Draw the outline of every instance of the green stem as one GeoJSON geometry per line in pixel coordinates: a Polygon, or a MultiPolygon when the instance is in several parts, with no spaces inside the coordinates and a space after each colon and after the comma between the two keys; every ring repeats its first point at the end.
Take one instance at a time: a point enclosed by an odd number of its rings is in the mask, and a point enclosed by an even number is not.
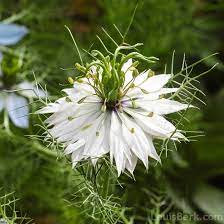
{"type": "Polygon", "coordinates": [[[158,205],[156,208],[156,218],[155,216],[156,220],[155,218],[155,224],[160,224],[160,210],[158,205]]]}
{"type": "Polygon", "coordinates": [[[107,198],[109,187],[110,175],[108,173],[104,173],[106,174],[105,177],[105,183],[104,184],[102,196],[105,198],[107,198]]]}
{"type": "Polygon", "coordinates": [[[9,120],[8,114],[6,108],[4,111],[4,118],[3,125],[6,131],[9,135],[12,135],[12,133],[10,129],[9,120]]]}

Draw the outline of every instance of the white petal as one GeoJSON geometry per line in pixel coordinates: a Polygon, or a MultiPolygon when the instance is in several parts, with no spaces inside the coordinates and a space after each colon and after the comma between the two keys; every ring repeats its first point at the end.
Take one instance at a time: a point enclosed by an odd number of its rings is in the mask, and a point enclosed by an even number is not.
{"type": "MultiPolygon", "coordinates": [[[[143,149],[137,150],[142,147],[140,145],[140,148],[136,136],[137,135],[136,132],[138,131],[139,127],[137,127],[137,125],[130,121],[127,117],[122,114],[120,114],[120,116],[122,120],[122,135],[125,141],[138,158],[139,158],[144,161],[146,156],[146,154],[143,149]]],[[[138,137],[141,138],[141,136],[138,137]]]]}
{"type": "Polygon", "coordinates": [[[81,147],[84,146],[85,142],[83,139],[81,139],[76,142],[72,144],[69,144],[68,148],[67,146],[66,149],[64,151],[65,155],[70,154],[77,150],[81,147]]]}
{"type": "Polygon", "coordinates": [[[132,64],[132,59],[128,59],[128,61],[124,63],[121,70],[125,73],[127,72],[130,67],[131,67],[133,63],[132,64]]]}
{"type": "Polygon", "coordinates": [[[176,92],[179,88],[163,88],[155,92],[149,92],[149,94],[144,94],[144,97],[141,99],[146,100],[154,100],[159,99],[161,95],[164,95],[170,93],[176,92]]]}
{"type": "Polygon", "coordinates": [[[110,139],[110,156],[111,160],[115,159],[115,161],[118,173],[118,177],[120,175],[123,167],[124,157],[124,151],[127,146],[124,142],[122,138],[121,127],[121,122],[116,112],[112,111],[111,120],[110,139]]]}
{"type": "Polygon", "coordinates": [[[58,111],[58,110],[60,107],[60,105],[55,103],[49,103],[47,106],[35,112],[36,114],[40,114],[53,113],[57,111],[58,111]]]}
{"type": "Polygon", "coordinates": [[[80,138],[87,139],[88,137],[86,131],[91,128],[97,118],[100,114],[100,112],[94,112],[89,114],[81,116],[70,121],[68,120],[60,123],[56,125],[49,131],[53,136],[58,137],[58,141],[61,142],[68,141],[72,143],[73,143],[80,139],[80,138]]]}
{"type": "Polygon", "coordinates": [[[70,102],[65,102],[57,112],[50,116],[46,121],[46,123],[49,123],[49,125],[57,125],[55,124],[61,125],[62,123],[62,126],[64,122],[70,124],[71,128],[74,128],[75,126],[72,127],[74,121],[77,125],[76,121],[81,121],[77,123],[80,123],[86,117],[92,116],[95,113],[100,111],[100,105],[92,103],[93,104],[78,104],[70,102]]]}
{"type": "Polygon", "coordinates": [[[129,160],[126,160],[125,168],[133,175],[134,170],[137,164],[137,160],[138,160],[137,156],[136,156],[133,154],[132,154],[130,162],[129,160]]]}
{"type": "Polygon", "coordinates": [[[141,114],[137,113],[134,110],[125,108],[124,110],[134,118],[138,124],[142,127],[145,132],[153,136],[159,137],[164,138],[162,137],[168,138],[174,133],[176,129],[174,125],[161,116],[154,113],[152,117],[145,116],[141,114]]]}
{"type": "Polygon", "coordinates": [[[187,104],[183,104],[177,101],[166,99],[158,99],[160,100],[150,101],[143,101],[145,100],[139,101],[142,103],[137,103],[137,105],[147,111],[152,112],[153,112],[160,115],[164,115],[176,112],[182,110],[184,110],[188,108],[191,108],[192,106],[187,104]]]}
{"type": "Polygon", "coordinates": [[[64,98],[60,98],[54,103],[48,103],[46,107],[44,107],[41,109],[35,112],[37,114],[55,113],[61,111],[59,110],[63,109],[66,104],[66,97],[62,97],[64,98]]]}
{"type": "Polygon", "coordinates": [[[3,94],[0,94],[0,113],[2,111],[5,105],[5,98],[3,94]]]}
{"type": "Polygon", "coordinates": [[[137,104],[142,102],[144,103],[148,101],[151,101],[159,99],[161,96],[166,94],[175,92],[180,88],[163,88],[158,91],[154,92],[144,93],[139,88],[135,88],[131,90],[127,93],[127,97],[126,95],[122,100],[122,103],[124,103],[124,105],[129,107],[133,107],[132,101],[134,100],[137,104]]]}
{"type": "Polygon", "coordinates": [[[74,168],[78,162],[82,160],[82,159],[86,157],[83,156],[83,147],[81,147],[79,148],[72,153],[72,167],[74,168]]]}
{"type": "Polygon", "coordinates": [[[148,92],[154,92],[159,90],[168,82],[171,77],[171,75],[167,74],[163,74],[157,75],[150,77],[147,79],[146,80],[145,79],[146,75],[148,71],[144,73],[139,75],[140,76],[142,76],[142,80],[144,80],[143,82],[139,84],[139,87],[148,92]]]}
{"type": "Polygon", "coordinates": [[[87,83],[85,81],[81,83],[77,82],[74,83],[73,87],[77,94],[78,93],[81,95],[85,96],[95,94],[95,92],[93,88],[87,83]]]}
{"type": "Polygon", "coordinates": [[[148,157],[151,153],[150,152],[150,146],[148,143],[148,141],[142,129],[134,122],[129,118],[122,113],[120,115],[122,119],[122,133],[124,138],[129,146],[133,152],[144,164],[147,169],[148,167],[148,157]]]}
{"type": "Polygon", "coordinates": [[[37,86],[34,84],[26,81],[24,82],[23,82],[17,85],[17,88],[19,88],[19,94],[20,94],[28,98],[43,98],[47,97],[47,93],[37,86]]]}
{"type": "Polygon", "coordinates": [[[125,86],[131,81],[133,77],[132,74],[134,72],[130,71],[130,68],[132,65],[133,64],[132,59],[129,59],[122,67],[121,72],[122,70],[125,74],[125,79],[124,86],[125,86]]]}
{"type": "Polygon", "coordinates": [[[111,113],[107,113],[107,116],[105,120],[105,134],[103,143],[103,147],[107,153],[108,151],[109,153],[110,147],[110,132],[107,130],[110,130],[111,126],[111,113]]]}
{"type": "Polygon", "coordinates": [[[158,154],[157,153],[157,152],[154,146],[152,137],[150,135],[146,135],[147,137],[150,148],[149,156],[152,158],[153,158],[161,163],[161,160],[158,154]]]}
{"type": "Polygon", "coordinates": [[[102,146],[103,146],[103,141],[105,136],[105,132],[108,130],[105,130],[105,124],[104,124],[106,117],[107,114],[106,113],[102,113],[94,122],[92,127],[89,129],[85,135],[87,138],[84,150],[84,154],[92,158],[97,158],[105,154],[105,151],[102,146]]]}
{"type": "Polygon", "coordinates": [[[74,86],[76,87],[72,88],[65,89],[61,90],[66,93],[69,97],[72,102],[80,102],[78,101],[83,100],[83,102],[101,102],[102,100],[98,97],[96,96],[94,91],[93,88],[86,84],[82,83],[75,83],[74,86]]]}
{"type": "Polygon", "coordinates": [[[29,124],[29,114],[28,103],[27,99],[21,96],[19,96],[13,93],[12,93],[8,95],[6,104],[10,119],[11,119],[15,126],[23,128],[28,128],[29,124]]]}

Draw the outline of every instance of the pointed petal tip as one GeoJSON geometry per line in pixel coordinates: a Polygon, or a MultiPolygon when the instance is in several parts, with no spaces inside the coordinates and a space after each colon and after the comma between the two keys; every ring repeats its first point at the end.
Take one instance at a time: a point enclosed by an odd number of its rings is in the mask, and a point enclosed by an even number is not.
{"type": "Polygon", "coordinates": [[[120,177],[121,173],[121,172],[122,171],[117,169],[117,176],[120,177]]]}

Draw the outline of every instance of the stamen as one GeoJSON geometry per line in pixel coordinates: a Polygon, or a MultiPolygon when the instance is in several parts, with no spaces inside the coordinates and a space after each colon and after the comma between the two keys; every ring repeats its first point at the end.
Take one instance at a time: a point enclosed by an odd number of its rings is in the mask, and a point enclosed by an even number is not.
{"type": "Polygon", "coordinates": [[[86,98],[87,97],[84,97],[80,99],[77,103],[79,104],[83,103],[86,98]]]}
{"type": "Polygon", "coordinates": [[[132,75],[135,79],[139,74],[138,70],[135,68],[134,69],[132,75]]]}
{"type": "Polygon", "coordinates": [[[136,102],[134,100],[130,101],[132,102],[132,106],[133,108],[137,108],[136,102]]]}
{"type": "Polygon", "coordinates": [[[148,117],[152,117],[154,114],[153,112],[149,112],[148,117]]]}
{"type": "Polygon", "coordinates": [[[149,92],[147,90],[140,88],[143,93],[145,94],[149,94],[149,92]]]}
{"type": "Polygon", "coordinates": [[[149,70],[148,75],[149,78],[155,75],[155,72],[151,70],[149,70]]]}
{"type": "Polygon", "coordinates": [[[133,135],[135,133],[135,129],[133,128],[131,128],[130,131],[133,135]]]}
{"type": "Polygon", "coordinates": [[[84,80],[80,79],[75,80],[79,83],[83,83],[83,81],[84,80]]]}
{"type": "Polygon", "coordinates": [[[105,112],[107,108],[106,104],[103,104],[101,108],[101,111],[104,112],[105,112]]]}
{"type": "Polygon", "coordinates": [[[92,74],[88,73],[87,72],[86,77],[87,79],[92,78],[92,74]]]}
{"type": "Polygon", "coordinates": [[[74,81],[72,77],[68,77],[68,81],[70,84],[74,84],[74,81]]]}
{"type": "Polygon", "coordinates": [[[134,71],[136,68],[132,66],[129,68],[130,71],[134,71]]]}
{"type": "Polygon", "coordinates": [[[66,102],[72,102],[72,101],[68,96],[65,98],[66,102]]]}
{"type": "Polygon", "coordinates": [[[118,107],[119,112],[121,112],[122,114],[123,110],[122,106],[119,102],[118,107]]]}
{"type": "Polygon", "coordinates": [[[136,68],[139,64],[139,61],[136,61],[131,65],[136,68]]]}
{"type": "Polygon", "coordinates": [[[93,125],[91,124],[87,124],[89,125],[85,125],[85,126],[81,128],[81,131],[83,131],[91,127],[93,125]]]}
{"type": "Polygon", "coordinates": [[[75,118],[70,116],[69,116],[67,119],[70,121],[71,121],[75,118]]]}
{"type": "Polygon", "coordinates": [[[79,70],[85,73],[86,72],[86,68],[78,63],[75,63],[75,68],[76,66],[77,70],[79,70]]]}
{"type": "Polygon", "coordinates": [[[133,82],[130,86],[130,88],[134,88],[135,86],[135,84],[133,82]]]}

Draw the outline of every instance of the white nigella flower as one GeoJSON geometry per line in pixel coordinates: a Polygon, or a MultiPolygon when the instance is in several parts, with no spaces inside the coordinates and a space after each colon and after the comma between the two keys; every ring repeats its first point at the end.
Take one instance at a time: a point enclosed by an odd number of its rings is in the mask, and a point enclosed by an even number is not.
{"type": "MultiPolygon", "coordinates": [[[[47,96],[45,92],[37,87],[35,84],[25,81],[24,82],[11,86],[8,90],[8,88],[3,89],[0,93],[0,111],[5,110],[7,114],[15,126],[19,127],[20,128],[28,128],[29,126],[29,115],[28,98],[39,98],[39,97],[43,98],[47,96]]],[[[3,85],[2,88],[4,88],[3,85]]],[[[1,85],[0,88],[1,90],[1,85]]]]}
{"type": "MultiPolygon", "coordinates": [[[[0,51],[0,114],[4,108],[4,110],[10,118],[14,125],[21,128],[28,128],[29,124],[29,113],[28,102],[27,98],[42,97],[46,95],[44,91],[40,90],[33,84],[29,82],[25,81],[18,84],[15,83],[16,78],[16,74],[10,73],[5,75],[3,70],[2,65],[4,58],[2,53],[0,51]]],[[[14,24],[6,24],[0,23],[0,45],[13,45],[20,41],[28,32],[28,30],[26,27],[14,24]]],[[[17,67],[18,61],[17,59],[15,67],[17,67]]],[[[14,69],[12,65],[9,69],[14,69]]]]}
{"type": "Polygon", "coordinates": [[[115,161],[119,176],[126,169],[133,174],[138,159],[142,161],[146,168],[148,167],[148,158],[150,157],[160,162],[160,160],[153,143],[154,138],[165,139],[169,138],[176,140],[185,138],[175,126],[165,118],[165,115],[187,109],[189,105],[165,98],[167,94],[176,92],[179,88],[166,88],[165,86],[172,77],[168,74],[154,75],[150,69],[139,73],[137,69],[138,61],[133,59],[141,59],[149,62],[153,62],[157,59],[153,57],[148,58],[136,52],[133,52],[120,58],[117,50],[113,56],[112,61],[109,56],[105,57],[98,51],[94,51],[94,57],[99,56],[100,59],[94,61],[86,67],[76,64],[77,69],[84,73],[84,77],[75,79],[73,88],[69,88],[63,90],[67,95],[48,105],[37,112],[41,114],[49,113],[53,114],[45,121],[48,125],[49,129],[49,134],[65,145],[65,154],[71,154],[73,168],[79,161],[90,158],[94,165],[98,159],[109,152],[111,162],[115,161]]]}

